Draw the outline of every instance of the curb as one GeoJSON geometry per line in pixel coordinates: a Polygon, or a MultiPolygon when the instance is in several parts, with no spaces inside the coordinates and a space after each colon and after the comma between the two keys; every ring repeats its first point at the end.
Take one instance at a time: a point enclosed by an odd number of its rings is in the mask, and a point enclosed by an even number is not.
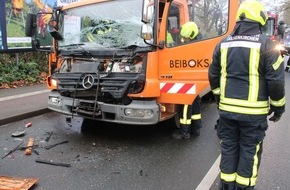
{"type": "Polygon", "coordinates": [[[5,125],[9,123],[15,122],[18,121],[32,117],[44,114],[52,111],[47,108],[40,108],[40,109],[33,111],[25,113],[24,113],[10,117],[6,118],[0,120],[0,126],[5,125]]]}

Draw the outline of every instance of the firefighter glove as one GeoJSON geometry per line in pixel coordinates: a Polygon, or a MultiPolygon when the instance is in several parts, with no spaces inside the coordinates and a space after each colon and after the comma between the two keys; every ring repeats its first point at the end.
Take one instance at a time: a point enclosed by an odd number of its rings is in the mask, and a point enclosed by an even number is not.
{"type": "Polygon", "coordinates": [[[274,112],[274,114],[269,118],[269,122],[270,121],[276,122],[279,121],[282,115],[282,113],[275,112],[271,109],[270,109],[268,113],[268,115],[270,115],[274,112]]]}

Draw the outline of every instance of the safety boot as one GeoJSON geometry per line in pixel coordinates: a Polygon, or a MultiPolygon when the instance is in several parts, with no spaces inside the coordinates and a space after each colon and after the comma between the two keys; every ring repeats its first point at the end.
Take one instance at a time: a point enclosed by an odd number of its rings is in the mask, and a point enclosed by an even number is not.
{"type": "Polygon", "coordinates": [[[179,140],[182,139],[189,139],[190,137],[190,126],[186,125],[180,125],[180,128],[177,130],[172,134],[172,138],[179,140]]]}
{"type": "Polygon", "coordinates": [[[243,187],[237,186],[236,190],[254,190],[254,186],[243,187]]]}
{"type": "Polygon", "coordinates": [[[219,185],[219,190],[236,190],[236,183],[235,182],[231,182],[227,183],[223,181],[221,181],[219,185]]]}
{"type": "Polygon", "coordinates": [[[199,120],[193,121],[195,120],[191,121],[190,132],[190,134],[197,137],[197,136],[201,136],[200,135],[201,121],[199,120]]]}
{"type": "Polygon", "coordinates": [[[190,133],[192,135],[197,137],[200,136],[200,128],[191,126],[190,133]]]}

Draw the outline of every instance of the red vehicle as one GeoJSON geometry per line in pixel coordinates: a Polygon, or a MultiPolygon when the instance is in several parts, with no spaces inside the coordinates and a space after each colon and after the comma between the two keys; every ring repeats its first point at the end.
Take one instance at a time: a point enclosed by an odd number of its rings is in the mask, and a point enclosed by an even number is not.
{"type": "Polygon", "coordinates": [[[277,28],[278,30],[278,14],[272,13],[268,13],[268,19],[266,23],[262,28],[262,33],[268,36],[271,40],[275,41],[279,41],[278,33],[277,28]]]}

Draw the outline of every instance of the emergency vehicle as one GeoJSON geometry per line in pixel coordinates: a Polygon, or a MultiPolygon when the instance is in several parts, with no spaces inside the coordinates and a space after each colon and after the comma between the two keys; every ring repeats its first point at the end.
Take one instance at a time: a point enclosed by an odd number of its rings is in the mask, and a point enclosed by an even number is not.
{"type": "Polygon", "coordinates": [[[177,0],[86,0],[61,7],[54,7],[52,14],[52,25],[48,26],[53,39],[53,45],[49,47],[42,46],[35,33],[37,26],[37,16],[29,13],[27,19],[26,35],[33,37],[33,46],[38,51],[48,51],[48,57],[49,75],[47,79],[47,84],[51,91],[48,98],[48,108],[55,111],[71,116],[78,116],[83,118],[123,124],[142,125],[150,125],[175,117],[178,113],[178,104],[191,104],[197,95],[201,96],[210,91],[208,79],[208,70],[215,45],[224,37],[230,33],[234,26],[239,2],[238,0],[222,0],[219,6],[221,13],[217,20],[225,24],[225,30],[221,33],[216,30],[212,21],[217,19],[211,10],[216,6],[214,2],[177,0]],[[179,32],[180,26],[189,21],[196,22],[203,37],[202,39],[191,43],[183,44],[179,42],[179,32]]]}
{"type": "Polygon", "coordinates": [[[280,39],[277,39],[278,33],[278,14],[274,13],[272,13],[268,12],[268,18],[265,25],[262,28],[262,33],[269,37],[270,39],[274,41],[278,41],[280,39]]]}

